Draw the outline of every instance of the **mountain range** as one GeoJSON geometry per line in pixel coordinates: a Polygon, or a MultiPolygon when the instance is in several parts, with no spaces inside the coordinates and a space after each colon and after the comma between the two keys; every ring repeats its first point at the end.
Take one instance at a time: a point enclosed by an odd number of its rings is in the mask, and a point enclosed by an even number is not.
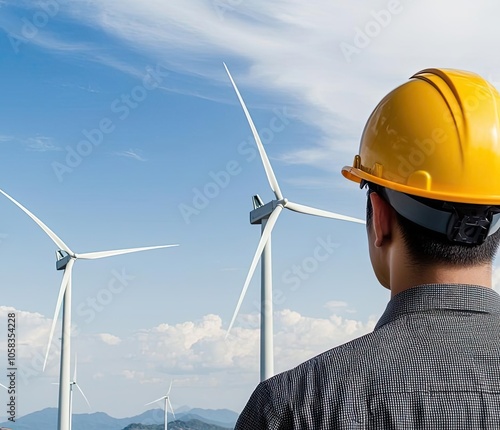
{"type": "MultiPolygon", "coordinates": [[[[73,414],[72,430],[152,430],[163,430],[164,413],[162,409],[151,409],[139,415],[125,418],[114,418],[102,412],[98,412],[90,414],[73,414]]],[[[174,419],[169,415],[168,430],[228,430],[233,429],[238,416],[236,412],[225,409],[214,410],[196,408],[192,409],[185,409],[177,414],[174,419]]],[[[48,408],[17,418],[15,423],[7,421],[0,423],[0,427],[16,430],[57,430],[57,408],[48,408]]]]}

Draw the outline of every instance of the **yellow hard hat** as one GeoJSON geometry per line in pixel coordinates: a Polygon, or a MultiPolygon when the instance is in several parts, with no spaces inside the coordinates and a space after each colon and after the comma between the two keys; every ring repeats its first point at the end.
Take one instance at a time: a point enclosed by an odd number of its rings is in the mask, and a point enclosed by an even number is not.
{"type": "Polygon", "coordinates": [[[356,182],[367,181],[403,193],[442,201],[484,205],[500,205],[500,94],[491,84],[478,75],[470,72],[448,69],[425,69],[412,76],[409,81],[390,92],[378,105],[369,118],[362,135],[359,154],[355,156],[353,166],[345,166],[341,171],[345,177],[356,182]]]}

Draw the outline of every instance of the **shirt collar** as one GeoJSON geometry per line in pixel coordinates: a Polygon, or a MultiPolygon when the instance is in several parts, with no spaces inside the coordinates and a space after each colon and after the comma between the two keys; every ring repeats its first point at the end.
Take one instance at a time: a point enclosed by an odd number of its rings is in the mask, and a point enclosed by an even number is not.
{"type": "Polygon", "coordinates": [[[467,311],[496,314],[500,314],[500,296],[494,289],[474,285],[452,284],[425,284],[408,289],[398,294],[391,299],[387,306],[385,311],[376,325],[375,330],[405,314],[440,309],[467,311]]]}

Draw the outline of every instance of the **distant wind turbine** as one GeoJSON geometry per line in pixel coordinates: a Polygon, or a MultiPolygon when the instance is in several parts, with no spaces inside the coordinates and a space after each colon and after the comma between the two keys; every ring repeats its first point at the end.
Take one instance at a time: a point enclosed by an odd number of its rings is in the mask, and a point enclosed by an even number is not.
{"type": "MultiPolygon", "coordinates": [[[[76,387],[79,391],[87,404],[90,411],[91,407],[90,404],[86,396],[80,386],[78,385],[77,380],[77,357],[75,354],[75,359],[74,370],[73,379],[70,383],[70,400],[69,405],[70,405],[69,409],[70,423],[70,430],[71,430],[72,426],[73,410],[73,387],[76,387]]],[[[53,384],[59,385],[59,383],[55,383],[53,384]]]]}
{"type": "Polygon", "coordinates": [[[175,414],[173,408],[171,404],[169,395],[172,387],[172,381],[171,380],[169,388],[166,395],[144,405],[146,406],[162,400],[164,400],[164,430],[167,430],[168,422],[168,418],[167,414],[168,412],[168,408],[170,408],[172,414],[175,421],[175,414]]]}
{"type": "Polygon", "coordinates": [[[70,430],[71,430],[72,426],[73,410],[73,392],[75,386],[81,394],[88,406],[90,411],[91,407],[90,404],[86,396],[80,386],[78,385],[77,380],[77,357],[75,354],[75,359],[74,370],[73,379],[70,383],[70,413],[69,411],[70,418],[70,430]]]}
{"type": "Polygon", "coordinates": [[[71,300],[72,270],[74,263],[77,259],[86,259],[90,260],[131,253],[148,250],[179,246],[177,245],[166,245],[106,251],[93,252],[80,254],[74,253],[56,234],[31,212],[9,195],[0,189],[0,193],[4,195],[30,217],[52,240],[60,249],[56,251],[56,270],[64,270],[55,310],[54,317],[50,332],[48,345],[43,367],[45,369],[58,316],[62,307],[63,318],[62,329],[60,367],[59,392],[58,419],[58,430],[70,430],[70,392],[71,387],[70,382],[70,349],[71,327],[71,300]]]}
{"type": "Polygon", "coordinates": [[[253,134],[270,186],[276,198],[265,205],[257,194],[253,199],[254,210],[250,212],[250,224],[261,224],[261,237],[231,321],[226,336],[227,337],[234,323],[259,260],[261,258],[261,299],[260,376],[262,381],[274,375],[273,334],[272,278],[271,247],[271,233],[281,212],[285,208],[295,212],[329,218],[365,224],[364,220],[359,219],[315,208],[292,202],[283,196],[259,135],[247,108],[239,91],[225,63],[224,66],[241,105],[253,134]]]}

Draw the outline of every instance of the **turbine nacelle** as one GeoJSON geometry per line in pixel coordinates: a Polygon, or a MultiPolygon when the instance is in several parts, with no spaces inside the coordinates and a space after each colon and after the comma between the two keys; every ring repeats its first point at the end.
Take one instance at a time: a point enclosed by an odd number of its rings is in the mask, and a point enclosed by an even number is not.
{"type": "Polygon", "coordinates": [[[253,205],[254,209],[258,209],[256,208],[263,206],[264,204],[262,200],[259,195],[254,195],[252,198],[253,205]]]}
{"type": "Polygon", "coordinates": [[[255,197],[259,197],[254,195],[254,209],[250,213],[250,224],[262,224],[262,220],[268,218],[278,205],[283,205],[283,200],[273,200],[266,204],[263,204],[259,206],[255,207],[255,197]]]}
{"type": "Polygon", "coordinates": [[[56,251],[56,270],[64,270],[69,262],[73,256],[69,255],[66,251],[60,249],[60,250],[56,251]]]}

